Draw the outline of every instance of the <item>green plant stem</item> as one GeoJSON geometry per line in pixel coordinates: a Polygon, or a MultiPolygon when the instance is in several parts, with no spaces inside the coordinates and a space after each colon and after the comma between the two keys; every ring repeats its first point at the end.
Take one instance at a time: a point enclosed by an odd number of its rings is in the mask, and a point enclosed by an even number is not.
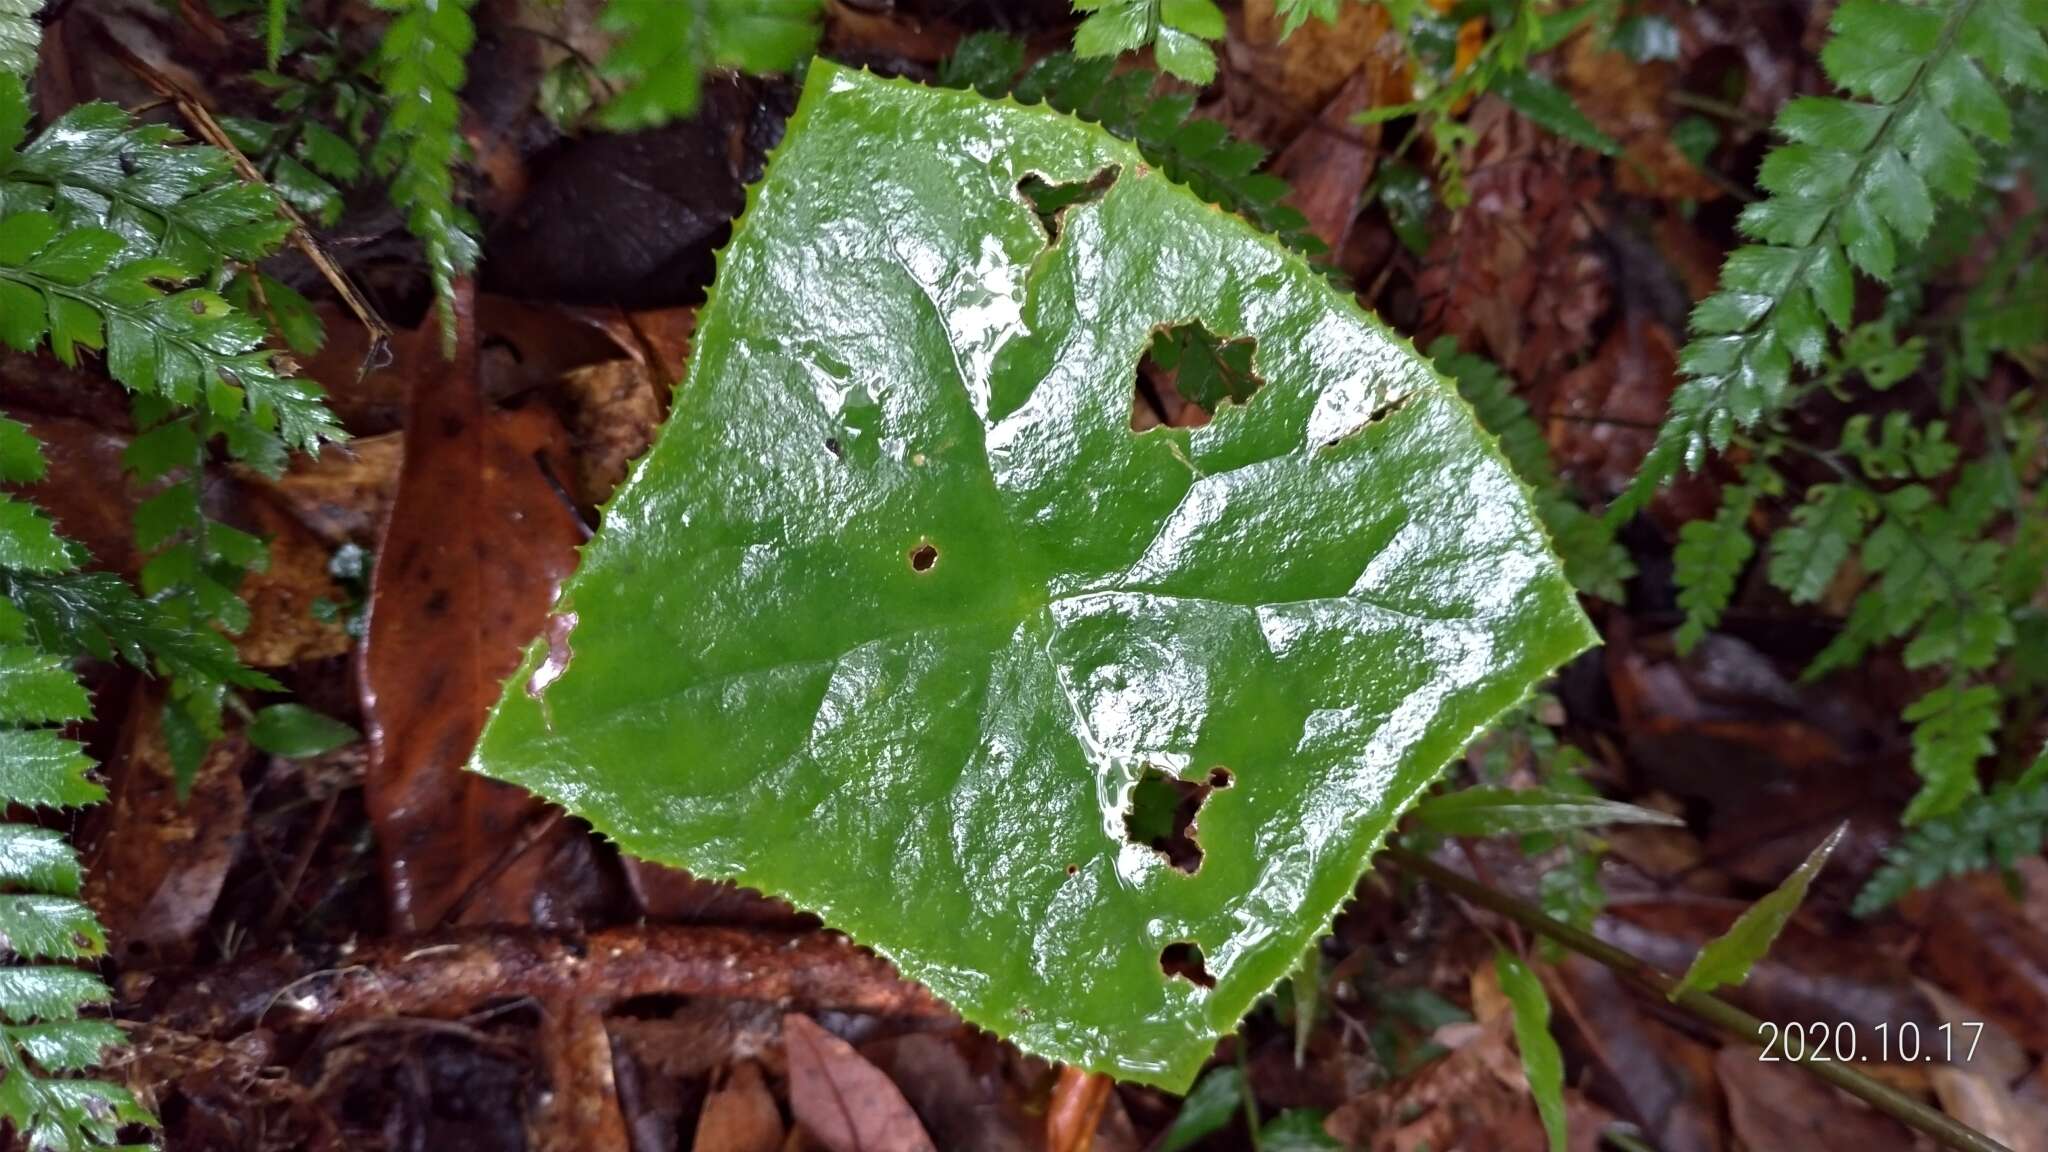
{"type": "MultiPolygon", "coordinates": [[[[1554,919],[1536,907],[1447,868],[1411,850],[1390,844],[1384,853],[1399,869],[1444,889],[1601,964],[1637,986],[1671,1002],[1684,1011],[1746,1043],[1762,1046],[1768,1042],[1763,1021],[1712,995],[1689,990],[1675,994],[1679,982],[1647,962],[1580,929],[1554,919]]],[[[1794,1058],[1814,1075],[1933,1139],[1939,1146],[1961,1152],[2012,1152],[2006,1146],[1900,1092],[1840,1063],[1810,1055],[1794,1058]]]]}

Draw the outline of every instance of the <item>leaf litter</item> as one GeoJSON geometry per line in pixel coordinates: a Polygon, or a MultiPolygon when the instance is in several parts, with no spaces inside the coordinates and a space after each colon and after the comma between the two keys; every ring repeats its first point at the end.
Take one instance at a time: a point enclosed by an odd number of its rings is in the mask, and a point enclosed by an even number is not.
{"type": "MultiPolygon", "coordinates": [[[[581,827],[519,797],[486,829],[468,776],[421,766],[463,762],[482,705],[441,713],[415,689],[470,642],[399,643],[387,672],[436,751],[366,767],[360,746],[301,764],[238,752],[204,768],[188,807],[150,800],[151,754],[131,740],[157,703],[127,672],[95,673],[110,782],[131,799],[107,809],[87,887],[107,915],[121,1006],[142,1045],[127,1074],[168,1120],[168,1147],[549,1147],[574,1116],[601,1115],[584,1147],[636,1147],[640,1132],[671,1132],[670,1147],[822,1147],[851,1125],[791,1106],[824,1061],[884,1102],[888,1131],[911,1147],[1038,1147],[1058,1071],[961,1025],[927,994],[792,911],[729,886],[625,858],[581,827]],[[399,895],[385,868],[409,837],[429,879],[399,895]],[[368,804],[365,791],[407,776],[425,780],[413,804],[368,804]],[[778,1005],[793,1007],[803,1055],[791,1053],[778,1005]]],[[[2039,1132],[2047,875],[1950,883],[1907,902],[1897,920],[1851,921],[1843,911],[1890,829],[1872,796],[1911,780],[1898,747],[1869,735],[1904,690],[1875,668],[1856,684],[1783,692],[1728,673],[1761,663],[1795,673],[1811,644],[1759,602],[1732,624],[1754,654],[1678,657],[1658,635],[1670,624],[1654,591],[1596,615],[1611,646],[1560,681],[1567,735],[1594,753],[1608,794],[1685,817],[1687,828],[1618,830],[1601,878],[1618,899],[1596,927],[1677,971],[1851,810],[1881,813],[1854,826],[1807,903],[1737,995],[1755,1012],[1779,1020],[1982,1021],[2010,1040],[1995,1068],[1886,1070],[1891,1080],[2022,1148],[2039,1132]],[[1766,754],[1769,772],[1723,771],[1766,754]]],[[[1200,102],[1277,151],[1338,264],[1403,331],[1453,334],[1510,365],[1567,476],[1598,496],[1627,476],[1671,385],[1670,327],[1642,283],[1689,284],[1730,235],[1717,207],[1680,211],[1679,193],[1710,205],[1722,190],[1696,158],[1663,148],[1684,113],[1661,95],[1746,76],[1708,164],[1737,180],[1756,126],[1811,72],[1789,17],[1652,5],[1681,32],[1679,56],[1643,64],[1568,47],[1560,80],[1630,157],[1609,166],[1532,136],[1482,102],[1464,115],[1485,137],[1472,208],[1436,211],[1431,235],[1462,238],[1414,258],[1364,189],[1380,159],[1368,137],[1319,157],[1318,118],[1357,84],[1383,94],[1401,79],[1359,39],[1268,69],[1269,28],[1233,25],[1219,82],[1200,102]]],[[[766,81],[677,139],[716,163],[679,165],[682,205],[650,231],[566,261],[545,225],[617,214],[597,180],[604,155],[547,166],[547,190],[510,226],[492,286],[479,315],[478,427],[549,426],[516,442],[519,523],[479,538],[486,570],[513,559],[556,574],[657,426],[692,354],[673,326],[709,277],[709,257],[794,99],[766,81]]],[[[1543,1147],[1497,988],[1485,920],[1426,891],[1366,880],[1324,940],[1304,1066],[1295,1064],[1296,1022],[1278,1004],[1258,1008],[1214,1060],[1247,1069],[1249,1102],[1195,1148],[1249,1147],[1251,1125],[1303,1110],[1341,1147],[1543,1147]]],[[[420,536],[465,536],[459,494],[513,475],[471,462],[465,475],[401,491],[408,397],[444,381],[432,337],[365,379],[346,352],[352,326],[334,311],[326,324],[342,353],[315,366],[358,441],[268,486],[215,476],[209,496],[228,518],[272,537],[281,589],[241,642],[324,713],[355,720],[365,653],[340,627],[307,629],[301,608],[351,596],[327,564],[345,544],[376,554],[396,499],[420,536]]],[[[1597,969],[1530,958],[1552,993],[1574,1140],[1619,1117],[1671,1152],[1728,1149],[1798,1129],[1814,1149],[1891,1147],[1897,1136],[1847,1099],[1666,1024],[1597,969]]],[[[10,352],[0,367],[0,403],[44,431],[70,420],[78,476],[91,475],[90,444],[132,436],[124,402],[87,380],[55,389],[55,366],[10,352]]],[[[906,2],[883,14],[844,5],[848,50],[925,67],[989,12],[906,2]]],[[[105,567],[130,568],[127,494],[76,478],[50,491],[105,567]]],[[[1094,1146],[1136,1148],[1174,1125],[1177,1097],[1127,1084],[1110,1093],[1094,1146]]],[[[487,624],[495,595],[444,630],[500,633],[509,661],[555,608],[550,579],[520,594],[521,627],[487,624]]],[[[418,264],[372,237],[357,258],[363,279],[392,300],[418,299],[418,264]]],[[[1155,366],[1160,425],[1193,429],[1214,416],[1155,366]]],[[[520,209],[519,168],[537,161],[518,145],[492,153],[490,200],[520,209]]],[[[1515,857],[1480,853],[1495,880],[1535,894],[1542,875],[1515,857]]],[[[1184,830],[1209,860],[1214,831],[1196,818],[1184,830]]],[[[938,539],[935,573],[959,558],[938,539]]],[[[620,154],[664,156],[644,140],[620,154]]]]}

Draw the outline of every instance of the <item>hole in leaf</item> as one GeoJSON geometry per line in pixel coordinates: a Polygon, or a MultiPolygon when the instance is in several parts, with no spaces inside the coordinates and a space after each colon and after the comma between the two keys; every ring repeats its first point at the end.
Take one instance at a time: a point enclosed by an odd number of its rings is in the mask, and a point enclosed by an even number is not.
{"type": "Polygon", "coordinates": [[[824,446],[829,453],[834,457],[838,459],[844,459],[844,453],[839,441],[835,438],[827,438],[824,442],[824,446]]]}
{"type": "Polygon", "coordinates": [[[1209,785],[1212,789],[1221,790],[1230,788],[1234,783],[1234,776],[1228,767],[1218,765],[1212,769],[1209,775],[1209,785]]]}
{"type": "Polygon", "coordinates": [[[1206,968],[1204,955],[1199,945],[1191,941],[1180,941],[1168,945],[1160,954],[1160,967],[1168,976],[1183,979],[1204,988],[1213,988],[1216,982],[1206,968]]]}
{"type": "Polygon", "coordinates": [[[1341,433],[1326,440],[1320,446],[1323,451],[1334,448],[1402,410],[1413,396],[1414,392],[1408,392],[1375,407],[1365,415],[1364,419],[1341,433]]]}
{"type": "Polygon", "coordinates": [[[1096,202],[1104,196],[1121,173],[1117,165],[1102,169],[1085,182],[1052,183],[1035,173],[1025,176],[1017,185],[1018,190],[1032,206],[1050,243],[1057,243],[1061,236],[1065,211],[1077,205],[1096,202]]]}
{"type": "Polygon", "coordinates": [[[922,541],[911,551],[909,559],[910,565],[914,571],[921,573],[929,571],[936,565],[940,552],[928,541],[922,541]]]}
{"type": "Polygon", "coordinates": [[[1134,787],[1130,807],[1125,814],[1125,834],[1129,841],[1149,847],[1164,857],[1172,867],[1190,875],[1198,871],[1204,852],[1196,839],[1196,821],[1213,788],[1210,784],[1187,781],[1148,766],[1134,787]]]}
{"type": "Polygon", "coordinates": [[[1065,866],[1065,873],[1069,876],[1074,876],[1078,874],[1079,868],[1077,864],[1070,863],[1065,866]]]}
{"type": "Polygon", "coordinates": [[[1189,322],[1156,331],[1139,367],[1131,423],[1134,432],[1161,424],[1199,427],[1223,404],[1246,403],[1263,384],[1252,366],[1257,344],[1254,338],[1222,339],[1198,322],[1189,322]]]}

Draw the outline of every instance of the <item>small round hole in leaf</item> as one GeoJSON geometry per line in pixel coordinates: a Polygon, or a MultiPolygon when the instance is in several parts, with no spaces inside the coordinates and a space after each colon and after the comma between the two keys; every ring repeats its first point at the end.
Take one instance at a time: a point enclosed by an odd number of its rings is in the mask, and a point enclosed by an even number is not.
{"type": "Polygon", "coordinates": [[[1191,941],[1180,941],[1168,945],[1160,954],[1160,968],[1170,977],[1183,979],[1204,988],[1214,988],[1215,979],[1206,969],[1204,954],[1199,945],[1191,941]]]}
{"type": "Polygon", "coordinates": [[[939,557],[938,549],[928,541],[922,541],[910,554],[910,564],[913,570],[921,573],[930,571],[936,564],[939,557]]]}
{"type": "Polygon", "coordinates": [[[1208,779],[1209,785],[1212,789],[1221,790],[1230,788],[1234,783],[1234,777],[1230,769],[1224,766],[1219,765],[1211,769],[1208,779]]]}

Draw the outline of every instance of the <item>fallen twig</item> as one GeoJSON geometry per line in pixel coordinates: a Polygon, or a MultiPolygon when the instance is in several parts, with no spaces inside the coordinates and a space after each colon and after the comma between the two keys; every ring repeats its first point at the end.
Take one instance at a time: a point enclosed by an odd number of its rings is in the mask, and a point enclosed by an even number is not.
{"type": "MultiPolygon", "coordinates": [[[[372,337],[362,370],[364,374],[389,363],[391,329],[346,275],[318,245],[303,217],[287,201],[277,198],[278,211],[292,224],[290,239],[333,288],[372,337]]],[[[106,38],[125,65],[163,98],[177,107],[181,115],[207,143],[227,154],[244,181],[268,187],[268,181],[227,135],[198,97],[111,36],[106,38]]]]}
{"type": "Polygon", "coordinates": [[[831,932],[771,933],[741,929],[667,925],[611,928],[587,935],[516,929],[464,930],[364,944],[326,966],[292,954],[258,957],[181,977],[166,973],[132,973],[123,984],[137,1015],[167,1029],[224,1039],[258,1027],[309,1027],[392,1016],[461,1018],[494,1001],[527,997],[545,1003],[573,1001],[605,1008],[630,999],[652,996],[697,996],[763,1001],[809,1010],[834,1010],[880,1015],[939,1017],[951,1012],[928,991],[899,977],[888,963],[831,932]]]}

